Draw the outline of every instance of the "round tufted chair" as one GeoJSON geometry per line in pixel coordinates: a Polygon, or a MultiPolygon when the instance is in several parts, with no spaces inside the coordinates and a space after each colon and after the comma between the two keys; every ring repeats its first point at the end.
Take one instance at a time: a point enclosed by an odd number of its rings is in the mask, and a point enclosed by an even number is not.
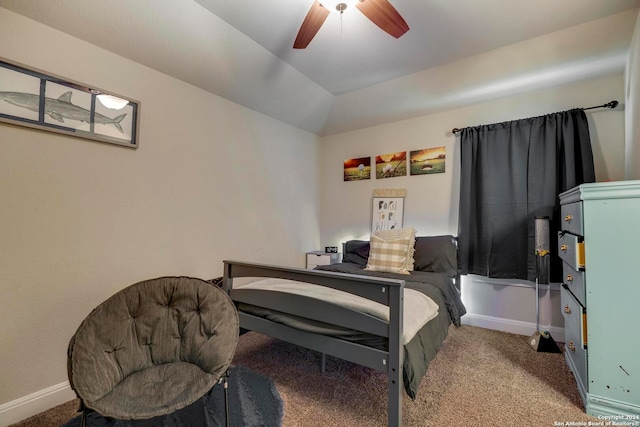
{"type": "Polygon", "coordinates": [[[203,280],[186,277],[163,277],[137,283],[120,291],[94,309],[81,324],[70,342],[68,353],[68,373],[71,386],[81,400],[82,407],[91,409],[106,417],[121,419],[142,419],[167,414],[191,404],[209,391],[227,371],[235,352],[239,331],[238,315],[233,303],[223,290],[203,280]]]}

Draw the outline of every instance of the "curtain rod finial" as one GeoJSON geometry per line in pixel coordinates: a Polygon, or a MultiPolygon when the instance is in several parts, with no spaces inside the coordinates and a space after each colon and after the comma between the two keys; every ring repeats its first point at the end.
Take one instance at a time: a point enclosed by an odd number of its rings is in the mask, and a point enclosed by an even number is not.
{"type": "Polygon", "coordinates": [[[606,108],[610,108],[612,109],[617,107],[619,103],[617,100],[613,100],[606,104],[605,105],[606,108]]]}

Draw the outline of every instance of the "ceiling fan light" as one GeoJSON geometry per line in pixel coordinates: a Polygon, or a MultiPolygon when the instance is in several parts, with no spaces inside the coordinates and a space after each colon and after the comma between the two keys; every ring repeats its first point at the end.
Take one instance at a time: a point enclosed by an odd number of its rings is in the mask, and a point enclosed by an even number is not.
{"type": "Polygon", "coordinates": [[[360,0],[321,0],[320,4],[328,10],[333,13],[339,13],[348,12],[354,9],[356,4],[360,0]]]}

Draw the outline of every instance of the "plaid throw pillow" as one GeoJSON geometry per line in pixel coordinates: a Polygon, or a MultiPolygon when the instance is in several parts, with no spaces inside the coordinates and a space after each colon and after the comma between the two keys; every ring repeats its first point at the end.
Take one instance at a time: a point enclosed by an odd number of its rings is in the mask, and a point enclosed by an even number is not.
{"type": "Polygon", "coordinates": [[[370,240],[370,249],[368,261],[365,270],[396,273],[403,274],[410,274],[406,267],[406,263],[410,239],[408,238],[400,239],[386,240],[373,234],[370,240]]]}
{"type": "Polygon", "coordinates": [[[407,257],[405,263],[405,267],[408,272],[414,271],[414,255],[416,239],[416,229],[411,227],[409,228],[396,229],[388,230],[379,230],[375,232],[376,235],[384,240],[388,240],[409,239],[409,243],[407,257]]]}

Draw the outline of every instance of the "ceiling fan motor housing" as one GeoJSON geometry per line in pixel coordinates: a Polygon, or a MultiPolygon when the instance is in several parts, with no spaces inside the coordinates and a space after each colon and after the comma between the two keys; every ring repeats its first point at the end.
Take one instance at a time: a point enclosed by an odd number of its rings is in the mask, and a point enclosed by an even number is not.
{"type": "Polygon", "coordinates": [[[322,6],[328,10],[333,12],[337,12],[341,14],[346,11],[350,11],[355,8],[355,4],[362,0],[325,0],[320,2],[322,6]]]}

